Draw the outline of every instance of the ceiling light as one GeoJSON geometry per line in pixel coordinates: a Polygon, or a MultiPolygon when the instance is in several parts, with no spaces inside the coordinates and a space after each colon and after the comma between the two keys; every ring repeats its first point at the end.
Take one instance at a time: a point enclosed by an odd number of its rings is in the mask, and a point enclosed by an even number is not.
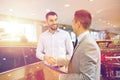
{"type": "Polygon", "coordinates": [[[63,5],[66,7],[70,7],[70,5],[68,4],[63,5]]]}
{"type": "Polygon", "coordinates": [[[111,23],[108,22],[107,24],[109,25],[111,23]]]}
{"type": "Polygon", "coordinates": [[[6,60],[6,58],[3,58],[3,60],[6,60]]]}
{"type": "Polygon", "coordinates": [[[12,10],[14,9],[9,9],[10,12],[14,11],[12,10]]]}
{"type": "Polygon", "coordinates": [[[66,27],[63,27],[63,29],[66,29],[66,27]]]}
{"type": "Polygon", "coordinates": [[[93,0],[88,0],[91,1],[95,1],[93,0]]]}
{"type": "Polygon", "coordinates": [[[113,27],[118,27],[115,25],[113,25],[113,27]]]}
{"type": "Polygon", "coordinates": [[[34,13],[32,13],[32,15],[37,15],[34,13]]]}
{"type": "Polygon", "coordinates": [[[50,12],[51,10],[50,9],[46,9],[46,12],[50,12]]]}

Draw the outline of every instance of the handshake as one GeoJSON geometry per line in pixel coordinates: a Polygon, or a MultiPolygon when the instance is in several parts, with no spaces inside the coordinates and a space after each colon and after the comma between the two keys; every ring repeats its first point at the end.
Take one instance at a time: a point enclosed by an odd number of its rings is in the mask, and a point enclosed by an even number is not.
{"type": "Polygon", "coordinates": [[[65,57],[58,57],[57,59],[53,57],[45,55],[44,58],[44,59],[49,65],[54,66],[54,65],[61,66],[67,66],[69,62],[69,61],[70,60],[65,57]]]}

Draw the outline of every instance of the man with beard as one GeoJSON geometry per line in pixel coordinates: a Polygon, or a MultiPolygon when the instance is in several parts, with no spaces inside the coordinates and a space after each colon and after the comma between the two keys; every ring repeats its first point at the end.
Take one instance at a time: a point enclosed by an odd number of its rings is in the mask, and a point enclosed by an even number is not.
{"type": "Polygon", "coordinates": [[[38,59],[43,60],[44,64],[49,67],[52,68],[56,68],[60,69],[59,68],[67,66],[72,55],[73,51],[73,46],[72,41],[70,37],[69,33],[63,30],[58,28],[58,22],[57,24],[58,17],[56,13],[51,11],[52,12],[48,12],[46,15],[46,21],[49,27],[48,30],[47,30],[41,34],[39,39],[37,48],[36,53],[37,58],[40,58],[38,59]]]}

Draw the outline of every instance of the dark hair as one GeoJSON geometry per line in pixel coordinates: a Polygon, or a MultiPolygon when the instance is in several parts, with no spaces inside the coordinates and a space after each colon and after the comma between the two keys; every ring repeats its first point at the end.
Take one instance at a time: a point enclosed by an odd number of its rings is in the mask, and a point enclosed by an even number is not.
{"type": "Polygon", "coordinates": [[[75,12],[74,17],[75,21],[80,21],[80,22],[83,26],[85,29],[89,29],[89,28],[91,24],[92,19],[91,15],[88,11],[84,10],[79,10],[75,12]]]}
{"type": "Polygon", "coordinates": [[[52,11],[48,12],[46,15],[46,19],[47,19],[49,15],[56,15],[57,17],[57,13],[56,13],[52,11]]]}

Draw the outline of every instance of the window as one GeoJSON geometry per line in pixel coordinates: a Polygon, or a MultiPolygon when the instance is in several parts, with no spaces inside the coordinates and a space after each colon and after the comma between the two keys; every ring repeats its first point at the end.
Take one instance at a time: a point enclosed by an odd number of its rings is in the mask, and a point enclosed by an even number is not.
{"type": "Polygon", "coordinates": [[[36,25],[31,23],[22,23],[14,21],[0,21],[0,40],[7,41],[20,41],[27,42],[25,41],[32,42],[36,42],[37,40],[36,29],[36,25]]]}

